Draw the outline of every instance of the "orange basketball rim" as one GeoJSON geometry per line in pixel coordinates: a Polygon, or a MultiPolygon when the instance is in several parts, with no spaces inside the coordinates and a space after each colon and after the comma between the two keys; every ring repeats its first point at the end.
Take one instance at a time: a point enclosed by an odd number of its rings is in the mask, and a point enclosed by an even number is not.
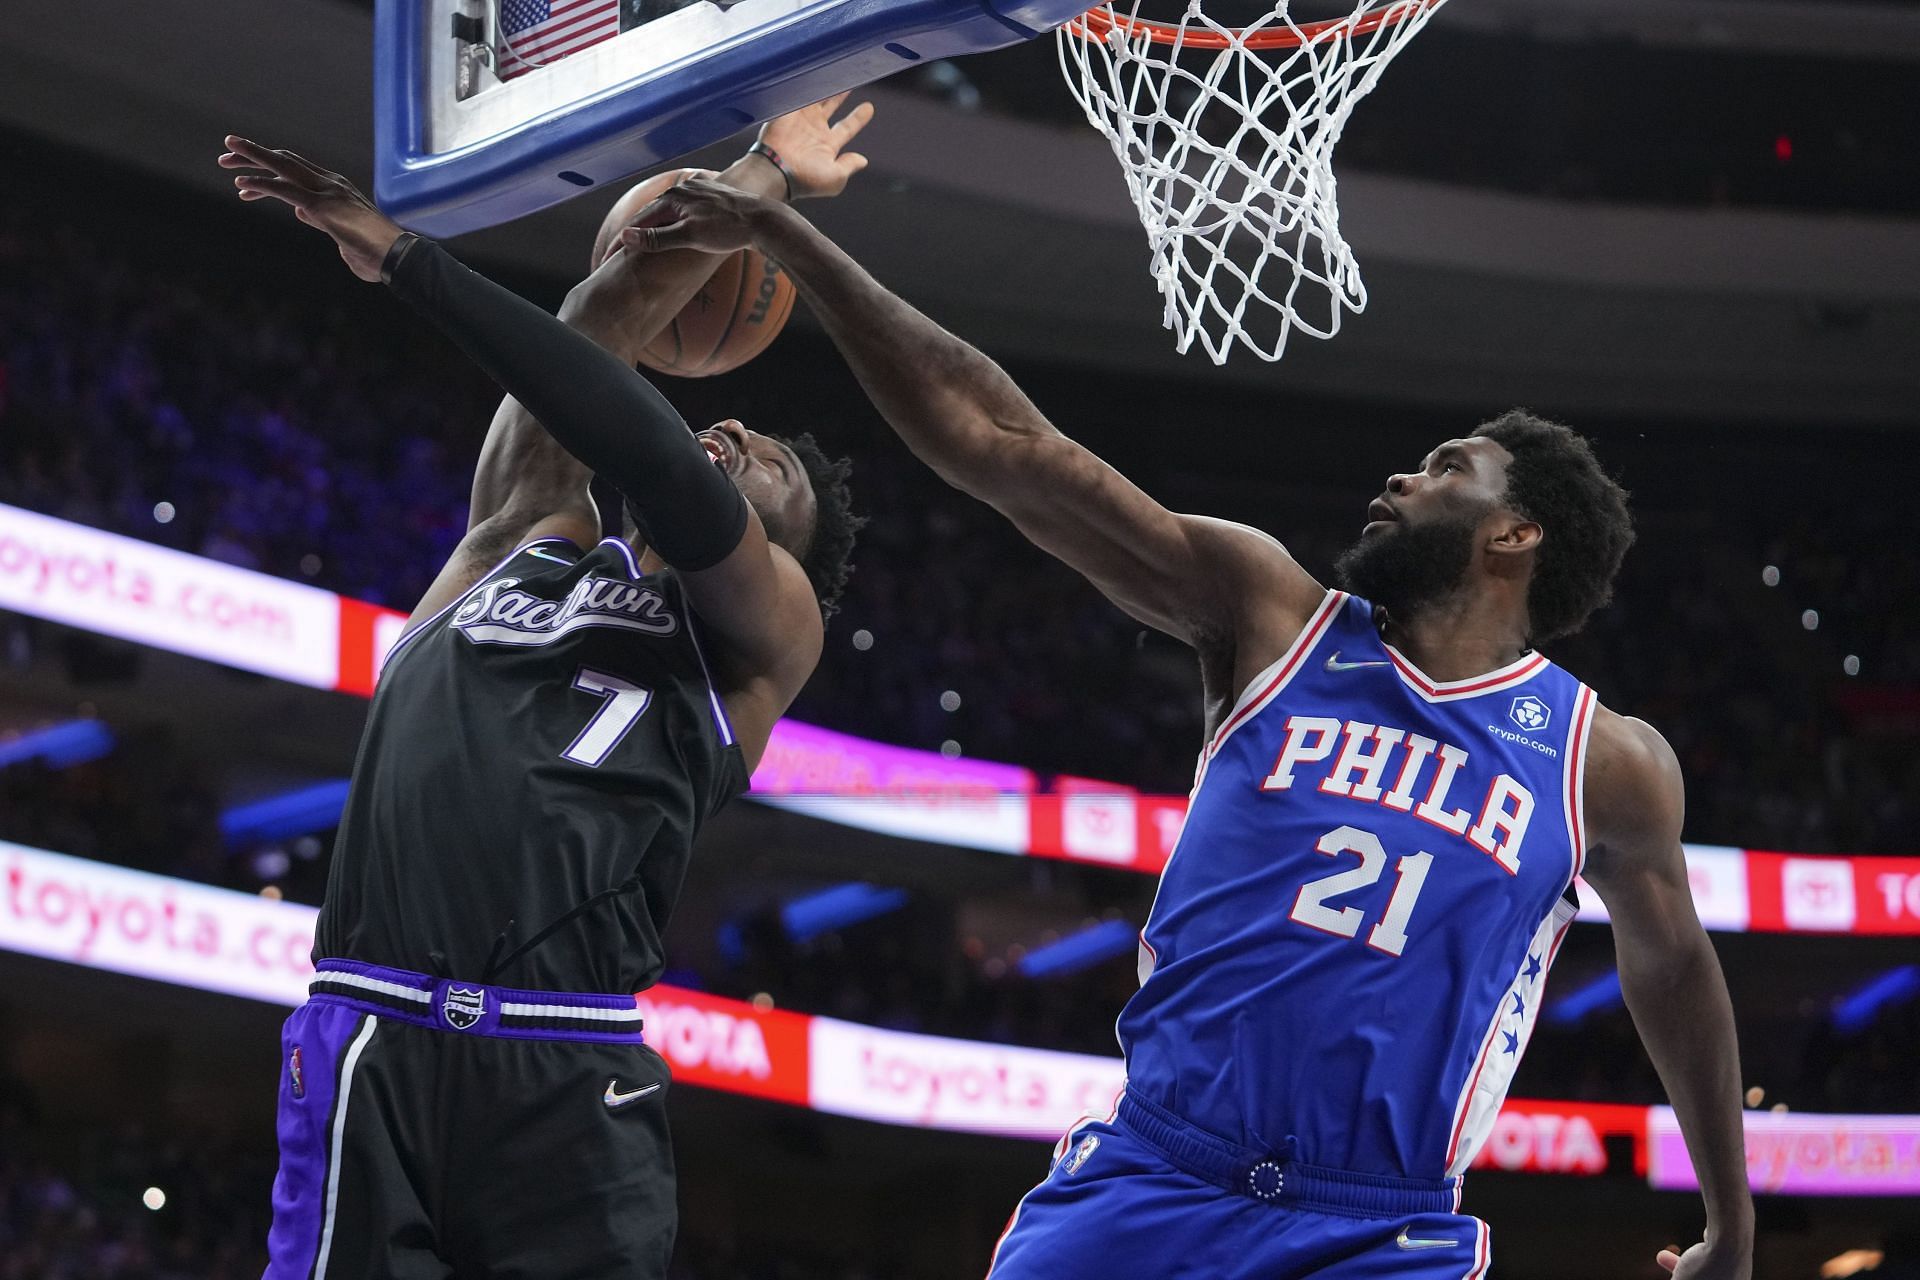
{"type": "Polygon", "coordinates": [[[1070,91],[1118,159],[1149,242],[1152,276],[1164,302],[1163,321],[1183,353],[1197,341],[1217,364],[1238,346],[1268,361],[1281,359],[1289,332],[1331,339],[1344,312],[1364,311],[1367,296],[1352,247],[1341,235],[1332,153],[1355,103],[1373,89],[1389,62],[1422,30],[1447,0],[1341,0],[1344,17],[1299,21],[1291,11],[1295,0],[1266,0],[1267,16],[1243,25],[1229,26],[1201,11],[1204,0],[1188,0],[1183,18],[1172,23],[1139,17],[1140,0],[1111,0],[1061,27],[1057,47],[1070,91]]]}
{"type": "Polygon", "coordinates": [[[1109,3],[1096,7],[1066,26],[1068,33],[1097,42],[1117,33],[1126,38],[1147,38],[1155,43],[1201,50],[1223,50],[1237,47],[1253,50],[1276,50],[1364,35],[1401,22],[1435,7],[1442,0],[1394,0],[1360,14],[1302,24],[1285,24],[1269,29],[1219,29],[1200,28],[1119,14],[1109,3]]]}

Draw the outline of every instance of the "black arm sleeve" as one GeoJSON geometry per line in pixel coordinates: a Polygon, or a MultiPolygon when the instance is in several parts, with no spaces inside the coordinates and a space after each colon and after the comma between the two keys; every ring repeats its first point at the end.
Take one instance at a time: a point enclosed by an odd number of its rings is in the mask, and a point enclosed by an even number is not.
{"type": "Polygon", "coordinates": [[[618,487],[653,549],[674,568],[691,571],[713,567],[738,547],[748,523],[748,505],[733,483],[714,463],[676,411],[648,380],[563,322],[505,288],[468,269],[434,243],[408,235],[394,245],[382,273],[392,290],[456,342],[506,393],[516,398],[575,458],[618,487]]]}

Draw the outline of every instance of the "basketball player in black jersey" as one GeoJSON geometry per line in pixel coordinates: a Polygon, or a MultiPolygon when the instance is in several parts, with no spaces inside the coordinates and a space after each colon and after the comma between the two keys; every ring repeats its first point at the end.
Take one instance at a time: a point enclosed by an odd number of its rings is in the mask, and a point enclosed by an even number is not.
{"type": "MultiPolygon", "coordinates": [[[[773,726],[813,670],[853,538],[842,465],[827,462],[809,440],[783,441],[726,421],[695,436],[631,363],[721,261],[698,252],[657,259],[612,252],[552,318],[391,223],[347,182],[292,155],[230,136],[222,159],[244,199],[277,198],[331,237],[361,280],[383,281],[463,347],[511,396],[496,415],[476,472],[470,530],[415,612],[383,670],[360,750],[317,931],[312,997],[285,1025],[269,1277],[663,1277],[677,1218],[664,1111],[667,1065],[645,1044],[633,994],[659,978],[662,935],[701,822],[745,787],[773,726]],[[619,489],[638,537],[604,540],[588,483],[596,472],[619,489]]],[[[835,195],[865,160],[843,149],[872,116],[865,104],[834,123],[844,95],[775,121],[721,180],[755,194],[835,195]]]]}

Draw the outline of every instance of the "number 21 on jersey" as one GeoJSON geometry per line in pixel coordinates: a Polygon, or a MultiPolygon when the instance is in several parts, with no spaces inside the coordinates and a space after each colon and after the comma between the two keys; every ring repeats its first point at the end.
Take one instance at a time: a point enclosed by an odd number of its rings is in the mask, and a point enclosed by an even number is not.
{"type": "MultiPolygon", "coordinates": [[[[1378,883],[1385,870],[1389,857],[1377,836],[1353,826],[1342,826],[1324,834],[1314,847],[1318,853],[1332,857],[1355,853],[1361,860],[1360,865],[1303,884],[1288,918],[1296,922],[1342,938],[1357,938],[1366,914],[1357,906],[1327,907],[1328,900],[1378,883]]],[[[1432,855],[1423,851],[1398,859],[1396,887],[1380,920],[1368,931],[1366,945],[1391,956],[1401,955],[1408,941],[1406,928],[1432,864],[1432,855]]]]}
{"type": "Polygon", "coordinates": [[[564,758],[591,767],[598,767],[619,743],[646,710],[652,699],[652,691],[618,676],[582,667],[577,673],[572,683],[574,690],[601,695],[606,699],[572,743],[562,754],[564,758]]]}

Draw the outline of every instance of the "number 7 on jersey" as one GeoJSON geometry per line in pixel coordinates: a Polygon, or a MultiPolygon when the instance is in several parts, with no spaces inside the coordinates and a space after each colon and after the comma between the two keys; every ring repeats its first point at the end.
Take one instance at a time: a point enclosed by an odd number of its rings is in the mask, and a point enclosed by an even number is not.
{"type": "Polygon", "coordinates": [[[604,696],[606,700],[563,754],[563,758],[591,767],[598,767],[619,743],[649,706],[653,692],[618,676],[582,667],[572,682],[573,689],[604,696]]]}

